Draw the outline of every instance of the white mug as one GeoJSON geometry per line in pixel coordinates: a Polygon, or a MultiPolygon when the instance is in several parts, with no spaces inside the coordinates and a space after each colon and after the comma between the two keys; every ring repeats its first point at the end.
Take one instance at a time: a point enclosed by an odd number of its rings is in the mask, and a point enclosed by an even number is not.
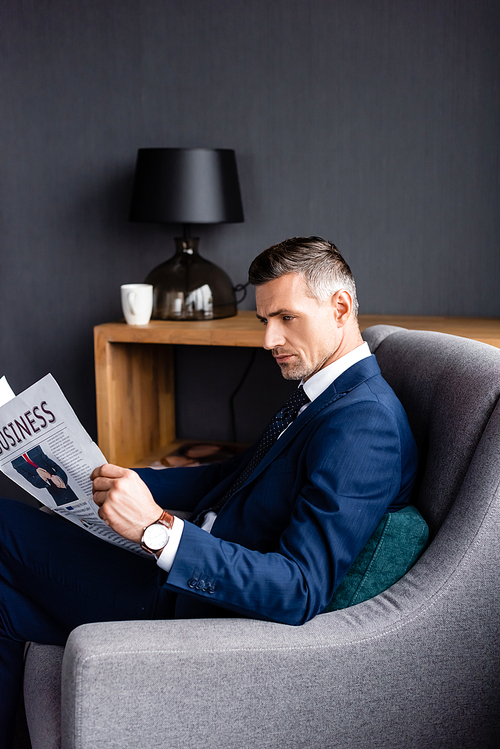
{"type": "Polygon", "coordinates": [[[126,321],[130,325],[147,325],[151,317],[153,305],[153,286],[149,284],[136,283],[134,284],[125,284],[121,286],[121,300],[122,308],[126,321]]]}

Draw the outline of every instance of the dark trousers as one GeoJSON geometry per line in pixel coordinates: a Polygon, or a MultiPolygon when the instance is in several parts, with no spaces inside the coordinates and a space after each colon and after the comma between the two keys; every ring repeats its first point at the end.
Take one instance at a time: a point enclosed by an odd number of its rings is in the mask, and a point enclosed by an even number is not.
{"type": "Polygon", "coordinates": [[[74,524],[16,501],[0,499],[0,749],[8,749],[11,745],[14,719],[22,682],[24,645],[26,641],[63,645],[72,629],[81,624],[101,621],[172,618],[173,599],[162,586],[165,576],[153,559],[146,559],[96,538],[74,524]]]}

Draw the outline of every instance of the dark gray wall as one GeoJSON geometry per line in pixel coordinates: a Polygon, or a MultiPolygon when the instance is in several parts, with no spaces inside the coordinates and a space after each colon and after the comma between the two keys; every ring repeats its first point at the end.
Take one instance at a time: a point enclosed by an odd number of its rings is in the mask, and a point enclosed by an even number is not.
{"type": "MultiPolygon", "coordinates": [[[[0,366],[18,392],[51,370],[88,429],[95,436],[92,326],[120,316],[118,289],[121,283],[142,280],[150,269],[170,255],[175,228],[127,223],[127,214],[136,149],[155,146],[235,148],[238,157],[246,223],[200,228],[202,253],[225,268],[235,283],[246,281],[246,269],[253,256],[272,243],[295,234],[321,234],[333,240],[345,254],[357,278],[363,312],[500,316],[500,293],[498,142],[499,118],[498,0],[93,0],[4,0],[1,13],[0,162],[0,288],[2,308],[0,366]]],[[[218,352],[183,350],[177,364],[184,378],[178,423],[184,436],[199,422],[199,436],[228,436],[227,393],[246,366],[248,351],[225,352],[222,386],[212,375],[206,390],[211,396],[200,424],[200,371],[216,369],[218,352]]],[[[253,397],[247,394],[241,406],[241,437],[251,438],[260,426],[260,412],[244,410],[253,397]]],[[[262,380],[272,362],[259,360],[255,372],[262,380]]],[[[279,377],[274,377],[272,399],[281,400],[279,377]]]]}

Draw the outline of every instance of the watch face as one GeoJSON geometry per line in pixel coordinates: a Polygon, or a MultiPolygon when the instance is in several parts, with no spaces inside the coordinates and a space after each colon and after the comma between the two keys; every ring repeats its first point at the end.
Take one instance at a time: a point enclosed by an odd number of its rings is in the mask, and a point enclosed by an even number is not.
{"type": "Polygon", "coordinates": [[[167,543],[169,538],[167,528],[161,524],[156,523],[146,528],[144,534],[143,541],[150,549],[154,551],[162,549],[167,543]]]}

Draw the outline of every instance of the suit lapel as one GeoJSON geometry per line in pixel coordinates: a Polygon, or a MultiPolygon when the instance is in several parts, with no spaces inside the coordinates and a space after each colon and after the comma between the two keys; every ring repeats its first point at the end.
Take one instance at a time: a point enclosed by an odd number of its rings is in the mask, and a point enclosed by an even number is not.
{"type": "Polygon", "coordinates": [[[295,419],[264,456],[252,473],[240,488],[240,490],[253,480],[273,462],[284,449],[300,432],[303,428],[323,410],[372,377],[381,374],[375,356],[371,355],[355,364],[343,373],[319,396],[295,419]]]}

